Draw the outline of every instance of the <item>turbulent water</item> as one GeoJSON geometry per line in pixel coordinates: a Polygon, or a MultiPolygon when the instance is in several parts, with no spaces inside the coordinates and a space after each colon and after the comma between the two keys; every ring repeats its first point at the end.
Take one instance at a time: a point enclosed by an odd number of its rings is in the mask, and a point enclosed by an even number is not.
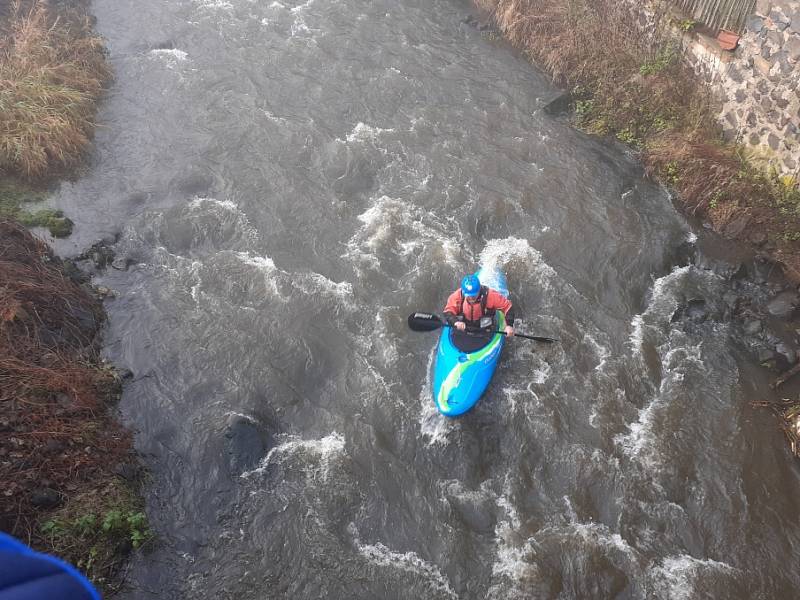
{"type": "Polygon", "coordinates": [[[119,292],[109,303],[108,355],[134,372],[121,406],[149,470],[148,513],[159,541],[131,565],[127,598],[492,598],[781,598],[796,595],[798,477],[769,416],[755,413],[747,403],[767,392],[756,371],[736,352],[723,304],[724,278],[681,260],[696,240],[663,191],[644,180],[636,160],[610,141],[584,136],[542,109],[557,94],[546,78],[506,47],[461,22],[470,7],[459,0],[138,0],[94,0],[99,29],[107,38],[117,77],[102,110],[93,164],[79,179],[62,187],[55,200],[77,223],[76,234],[58,249],[73,254],[103,236],[118,235],[116,253],[132,263],[127,271],[108,270],[98,281],[119,292]],[[561,338],[551,347],[519,339],[510,341],[490,390],[473,412],[453,422],[436,414],[429,389],[436,334],[411,334],[404,324],[410,311],[439,309],[462,275],[488,263],[504,267],[523,332],[561,338]],[[244,468],[231,456],[231,422],[250,423],[266,440],[261,459],[244,468]],[[702,322],[679,316],[687,299],[704,299],[709,318],[702,322]]]}

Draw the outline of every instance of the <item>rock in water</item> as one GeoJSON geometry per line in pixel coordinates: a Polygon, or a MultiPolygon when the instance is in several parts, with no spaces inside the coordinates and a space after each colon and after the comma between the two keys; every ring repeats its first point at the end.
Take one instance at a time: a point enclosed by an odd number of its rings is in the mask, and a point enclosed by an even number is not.
{"type": "Polygon", "coordinates": [[[702,322],[706,320],[708,316],[708,310],[704,299],[691,299],[687,304],[685,311],[686,316],[694,322],[702,322]]]}
{"type": "Polygon", "coordinates": [[[774,297],[767,305],[767,310],[771,316],[786,319],[790,319],[799,302],[798,295],[793,292],[783,292],[774,297]]]}
{"type": "Polygon", "coordinates": [[[231,473],[237,474],[255,468],[266,454],[268,447],[269,436],[261,430],[258,423],[254,420],[242,415],[233,415],[229,418],[226,428],[225,435],[228,454],[228,462],[231,473]]]}

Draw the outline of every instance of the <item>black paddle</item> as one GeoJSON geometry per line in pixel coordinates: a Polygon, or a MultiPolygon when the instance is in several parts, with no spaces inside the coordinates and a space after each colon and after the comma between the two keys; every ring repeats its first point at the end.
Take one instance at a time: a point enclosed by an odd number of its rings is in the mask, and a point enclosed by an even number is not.
{"type": "MultiPolygon", "coordinates": [[[[454,327],[436,315],[429,313],[416,312],[408,316],[408,325],[411,330],[419,332],[428,332],[437,330],[443,327],[454,327]]],[[[523,335],[515,332],[514,337],[518,337],[548,343],[552,343],[560,340],[548,337],[523,335]]],[[[495,333],[506,335],[504,331],[496,331],[495,333]]]]}

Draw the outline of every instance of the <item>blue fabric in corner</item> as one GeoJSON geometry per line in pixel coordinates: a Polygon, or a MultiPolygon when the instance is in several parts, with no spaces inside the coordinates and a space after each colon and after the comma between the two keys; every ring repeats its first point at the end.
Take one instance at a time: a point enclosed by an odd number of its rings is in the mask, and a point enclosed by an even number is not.
{"type": "Polygon", "coordinates": [[[36,552],[8,535],[0,533],[0,600],[101,600],[99,593],[95,590],[86,578],[70,565],[54,557],[36,552]]]}

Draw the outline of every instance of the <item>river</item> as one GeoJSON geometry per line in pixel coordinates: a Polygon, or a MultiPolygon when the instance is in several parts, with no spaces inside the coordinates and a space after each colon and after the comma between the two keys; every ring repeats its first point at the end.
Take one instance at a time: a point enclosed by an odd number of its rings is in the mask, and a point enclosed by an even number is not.
{"type": "Polygon", "coordinates": [[[471,9],[463,0],[138,0],[93,0],[99,30],[107,39],[116,77],[99,115],[96,149],[87,172],[59,189],[54,202],[76,221],[76,234],[56,247],[63,254],[76,254],[101,237],[111,237],[128,270],[107,269],[96,281],[119,292],[108,308],[107,355],[135,373],[120,406],[148,470],[147,509],[158,543],[131,563],[127,598],[426,598],[786,598],[797,594],[799,476],[769,414],[754,412],[748,401],[768,395],[765,377],[736,344],[723,300],[727,279],[687,259],[703,242],[623,146],[576,131],[543,107],[559,94],[546,77],[504,45],[462,21],[471,9]],[[452,422],[436,414],[429,389],[436,336],[409,332],[404,319],[414,310],[438,310],[463,274],[492,263],[506,271],[522,332],[561,338],[552,346],[511,339],[489,392],[470,415],[452,422]],[[241,431],[259,456],[235,454],[241,431]],[[702,320],[681,309],[689,300],[704,307],[702,320]]]}

